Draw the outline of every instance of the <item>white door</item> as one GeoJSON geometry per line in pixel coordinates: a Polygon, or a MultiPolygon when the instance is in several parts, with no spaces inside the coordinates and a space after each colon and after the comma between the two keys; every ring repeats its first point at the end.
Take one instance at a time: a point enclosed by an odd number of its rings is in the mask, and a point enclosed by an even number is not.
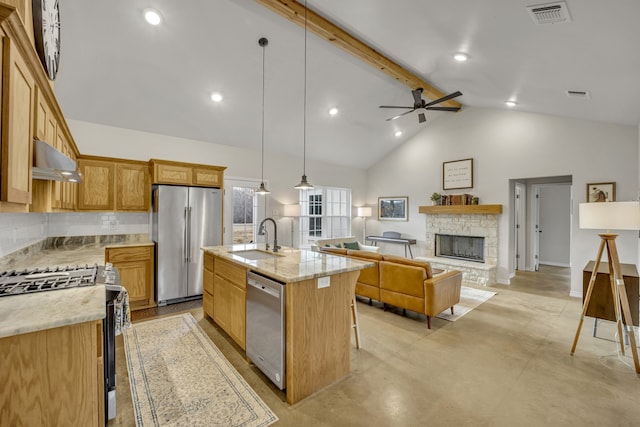
{"type": "Polygon", "coordinates": [[[225,179],[224,212],[224,245],[248,243],[256,243],[257,239],[257,227],[261,219],[264,218],[266,210],[266,198],[268,196],[256,194],[255,191],[260,185],[260,181],[248,179],[225,179]]]}
{"type": "Polygon", "coordinates": [[[526,270],[526,188],[526,184],[517,182],[515,184],[515,221],[514,225],[515,245],[515,270],[526,270]]]}

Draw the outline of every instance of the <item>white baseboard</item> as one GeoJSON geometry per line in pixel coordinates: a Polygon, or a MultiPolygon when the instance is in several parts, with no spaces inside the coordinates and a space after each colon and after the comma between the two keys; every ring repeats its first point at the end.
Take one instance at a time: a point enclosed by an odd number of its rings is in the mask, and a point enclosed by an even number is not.
{"type": "Polygon", "coordinates": [[[564,267],[569,268],[570,266],[570,264],[564,263],[548,262],[544,261],[545,262],[541,261],[539,263],[540,265],[544,265],[560,267],[564,267]]]}

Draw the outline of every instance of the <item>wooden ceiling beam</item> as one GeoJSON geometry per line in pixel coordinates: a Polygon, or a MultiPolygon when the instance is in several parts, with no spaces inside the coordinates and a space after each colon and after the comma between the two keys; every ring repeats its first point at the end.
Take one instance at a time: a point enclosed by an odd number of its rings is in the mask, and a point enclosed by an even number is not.
{"type": "MultiPolygon", "coordinates": [[[[412,89],[423,87],[423,95],[432,100],[438,99],[446,95],[421,78],[385,56],[351,34],[311,10],[307,9],[306,25],[308,30],[334,45],[340,48],[412,89]]],[[[255,0],[259,3],[280,15],[304,28],[305,24],[305,6],[294,0],[255,0]]],[[[448,100],[440,105],[452,107],[461,107],[460,103],[454,100],[448,100]]]]}

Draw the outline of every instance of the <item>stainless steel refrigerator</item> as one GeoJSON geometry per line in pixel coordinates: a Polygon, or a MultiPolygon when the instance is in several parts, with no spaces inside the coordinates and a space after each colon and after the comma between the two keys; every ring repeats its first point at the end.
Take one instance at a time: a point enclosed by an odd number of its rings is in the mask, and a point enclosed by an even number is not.
{"type": "Polygon", "coordinates": [[[201,297],[203,290],[203,254],[200,247],[222,245],[222,190],[211,188],[173,186],[168,185],[154,185],[152,196],[152,238],[156,245],[156,300],[160,306],[201,297]]]}

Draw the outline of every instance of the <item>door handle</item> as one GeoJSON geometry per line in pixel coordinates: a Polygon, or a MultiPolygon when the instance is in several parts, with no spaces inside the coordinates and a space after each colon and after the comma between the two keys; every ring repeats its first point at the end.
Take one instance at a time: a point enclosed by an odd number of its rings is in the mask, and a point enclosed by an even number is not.
{"type": "Polygon", "coordinates": [[[188,209],[186,206],[184,209],[184,225],[183,246],[184,244],[183,254],[184,262],[187,263],[188,261],[188,257],[187,253],[188,249],[188,242],[187,237],[189,229],[188,226],[188,209]]]}
{"type": "Polygon", "coordinates": [[[187,262],[191,262],[192,258],[191,247],[191,232],[192,234],[191,225],[192,209],[189,205],[188,210],[188,223],[187,244],[187,262]]]}

